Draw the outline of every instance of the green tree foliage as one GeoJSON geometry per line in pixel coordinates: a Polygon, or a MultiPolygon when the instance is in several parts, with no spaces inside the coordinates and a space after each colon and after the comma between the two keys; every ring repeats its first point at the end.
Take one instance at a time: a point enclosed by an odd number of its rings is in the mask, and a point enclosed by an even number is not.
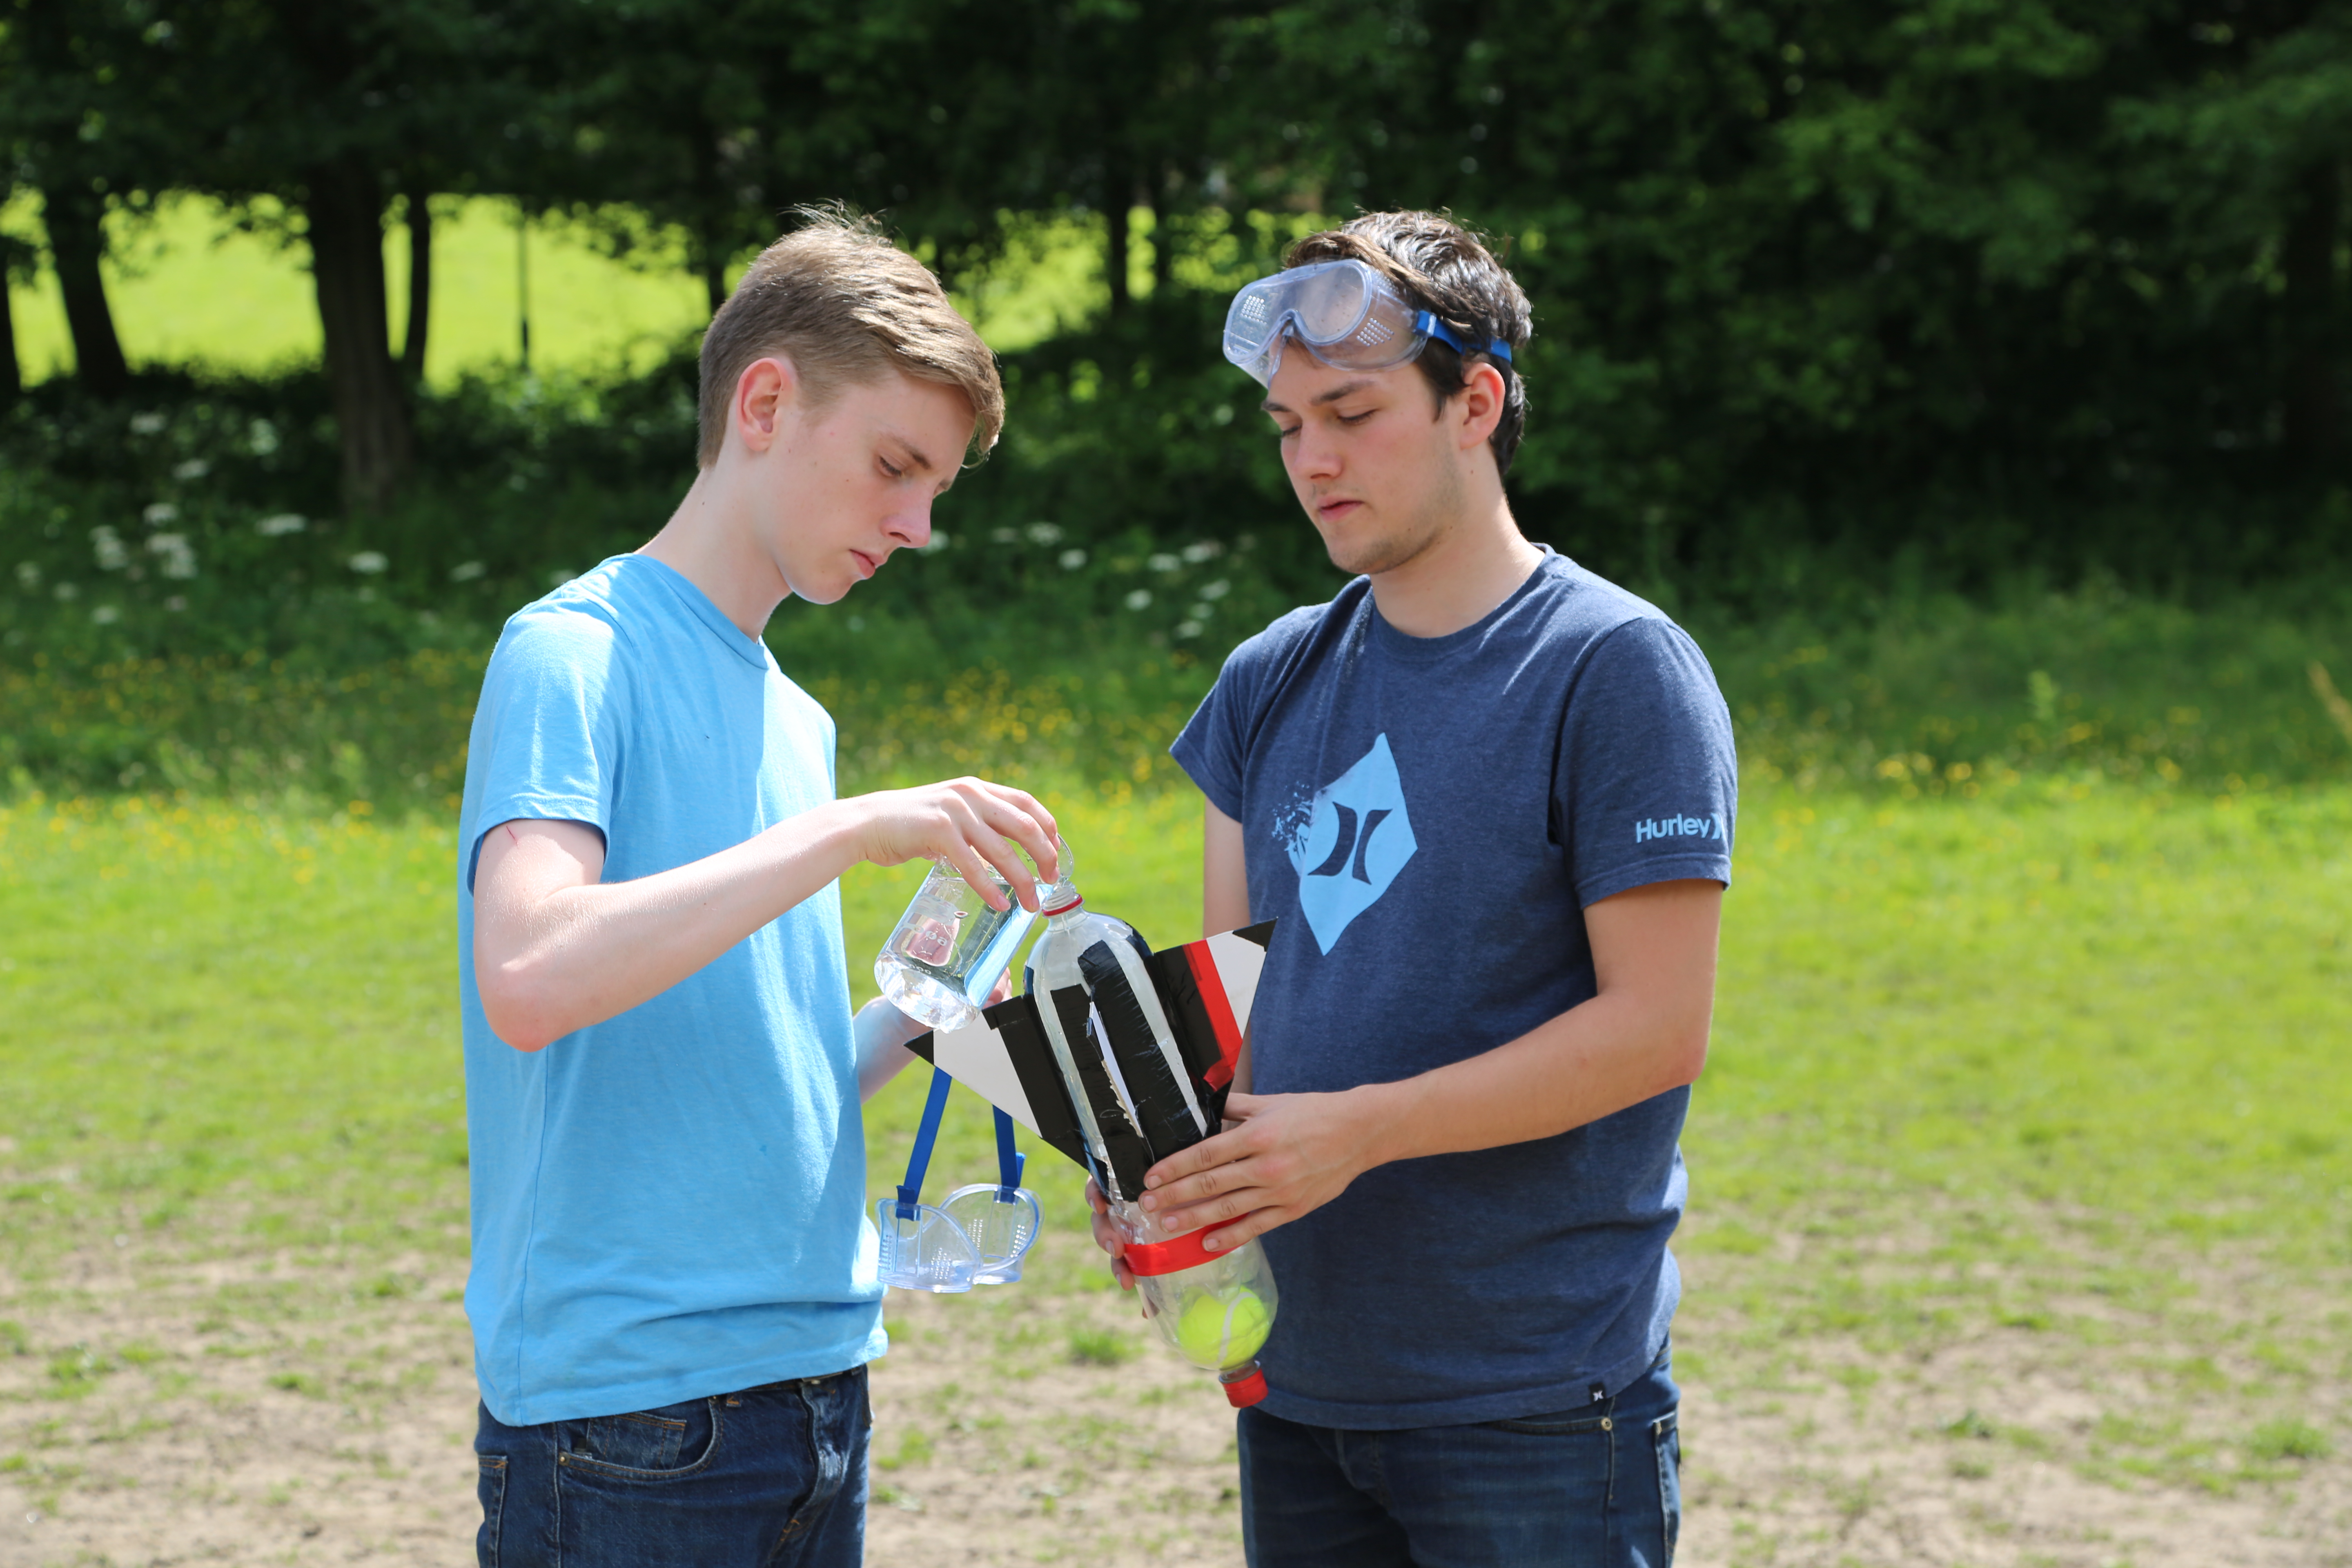
{"type": "Polygon", "coordinates": [[[1276,264],[1278,217],[1401,205],[1446,207],[1496,237],[1538,302],[1538,340],[1524,359],[1537,409],[1513,490],[1533,527],[1622,570],[1775,559],[1795,546],[1938,559],[1963,574],[2026,556],[2063,568],[2096,556],[2242,571],[2301,558],[2344,480],[2347,168],[2352,170],[2352,0],[881,0],[852,9],[805,0],[366,0],[324,8],[287,0],[0,0],[0,123],[21,182],[88,205],[183,186],[289,203],[312,247],[351,500],[376,501],[402,482],[410,440],[372,242],[389,213],[433,190],[497,191],[589,221],[616,252],[691,269],[718,300],[729,265],[773,236],[794,204],[833,198],[887,212],[899,235],[961,284],[982,278],[1040,216],[1099,226],[1104,317],[1014,359],[1014,436],[981,489],[1009,512],[1051,507],[1161,533],[1233,528],[1282,502],[1280,477],[1227,430],[1242,391],[1215,358],[1213,325],[1233,279],[1276,264]],[[2138,525],[2152,505],[2173,519],[2163,540],[2138,525]],[[1150,214],[1149,269],[1130,213],[1150,214]]]}

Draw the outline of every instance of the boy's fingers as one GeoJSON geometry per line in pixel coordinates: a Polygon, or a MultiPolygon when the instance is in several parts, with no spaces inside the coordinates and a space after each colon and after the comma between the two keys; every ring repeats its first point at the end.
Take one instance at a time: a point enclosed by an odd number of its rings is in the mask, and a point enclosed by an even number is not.
{"type": "Polygon", "coordinates": [[[1248,1151],[1238,1142],[1236,1133],[1219,1133],[1171,1155],[1153,1165],[1146,1173],[1145,1185],[1152,1193],[1175,1182],[1244,1157],[1248,1151]]]}
{"type": "Polygon", "coordinates": [[[1016,801],[1006,800],[1000,795],[991,800],[992,808],[982,815],[992,829],[1020,846],[1039,873],[1052,879],[1058,876],[1057,856],[1055,851],[1055,833],[1049,818],[1041,821],[1038,808],[1024,796],[1016,801]]]}
{"type": "Polygon", "coordinates": [[[993,879],[986,874],[986,862],[967,840],[958,839],[943,847],[942,857],[990,909],[1000,909],[1006,901],[995,887],[993,879]]]}

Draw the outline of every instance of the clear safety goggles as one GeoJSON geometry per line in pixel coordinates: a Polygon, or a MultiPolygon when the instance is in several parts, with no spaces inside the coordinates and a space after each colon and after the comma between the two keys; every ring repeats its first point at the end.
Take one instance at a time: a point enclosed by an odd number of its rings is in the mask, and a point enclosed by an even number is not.
{"type": "MultiPolygon", "coordinates": [[[[1222,342],[1225,358],[1269,386],[1278,368],[1285,342],[1293,336],[1327,364],[1344,369],[1381,370],[1411,362],[1433,337],[1466,354],[1474,347],[1429,310],[1415,310],[1390,280],[1363,261],[1348,258],[1293,268],[1248,284],[1236,294],[1228,312],[1222,342]]],[[[1508,343],[1498,338],[1476,347],[1507,363],[1513,357],[1508,343]]]]}
{"type": "Polygon", "coordinates": [[[1013,1121],[1002,1109],[994,1111],[1001,1181],[960,1187],[937,1206],[921,1203],[920,1191],[953,1079],[936,1068],[903,1185],[876,1204],[881,1283],[889,1288],[961,1294],[978,1285],[1010,1283],[1020,1279],[1022,1261],[1042,1226],[1042,1210],[1035,1194],[1021,1184],[1026,1157],[1014,1148],[1013,1121]]]}

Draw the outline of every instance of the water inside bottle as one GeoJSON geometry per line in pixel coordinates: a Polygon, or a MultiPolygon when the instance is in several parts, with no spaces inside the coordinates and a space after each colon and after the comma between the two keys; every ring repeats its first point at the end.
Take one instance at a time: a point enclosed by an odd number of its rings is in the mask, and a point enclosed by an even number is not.
{"type": "Polygon", "coordinates": [[[972,1021],[1035,917],[1014,901],[1008,910],[948,910],[922,914],[906,923],[899,939],[877,964],[877,983],[893,1007],[934,1028],[956,1028],[972,1021]]]}

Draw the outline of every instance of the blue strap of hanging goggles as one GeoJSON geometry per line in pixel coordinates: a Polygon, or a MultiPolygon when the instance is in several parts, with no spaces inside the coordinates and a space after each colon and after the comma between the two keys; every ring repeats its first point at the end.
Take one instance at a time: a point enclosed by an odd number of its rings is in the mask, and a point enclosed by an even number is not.
{"type": "MultiPolygon", "coordinates": [[[[935,1067],[922,1118],[910,1153],[905,1180],[898,1189],[897,1213],[900,1218],[913,1220],[920,1203],[920,1194],[953,1080],[946,1072],[935,1067]]],[[[1026,1157],[1015,1149],[1013,1120],[1002,1109],[993,1110],[1000,1172],[1000,1199],[1010,1203],[1022,1182],[1026,1157]]]]}
{"type": "MultiPolygon", "coordinates": [[[[1460,353],[1473,352],[1464,340],[1433,312],[1424,310],[1415,313],[1414,329],[1424,335],[1444,342],[1460,353]]],[[[1489,341],[1482,352],[1507,363],[1513,359],[1510,344],[1499,338],[1489,341]]]]}

